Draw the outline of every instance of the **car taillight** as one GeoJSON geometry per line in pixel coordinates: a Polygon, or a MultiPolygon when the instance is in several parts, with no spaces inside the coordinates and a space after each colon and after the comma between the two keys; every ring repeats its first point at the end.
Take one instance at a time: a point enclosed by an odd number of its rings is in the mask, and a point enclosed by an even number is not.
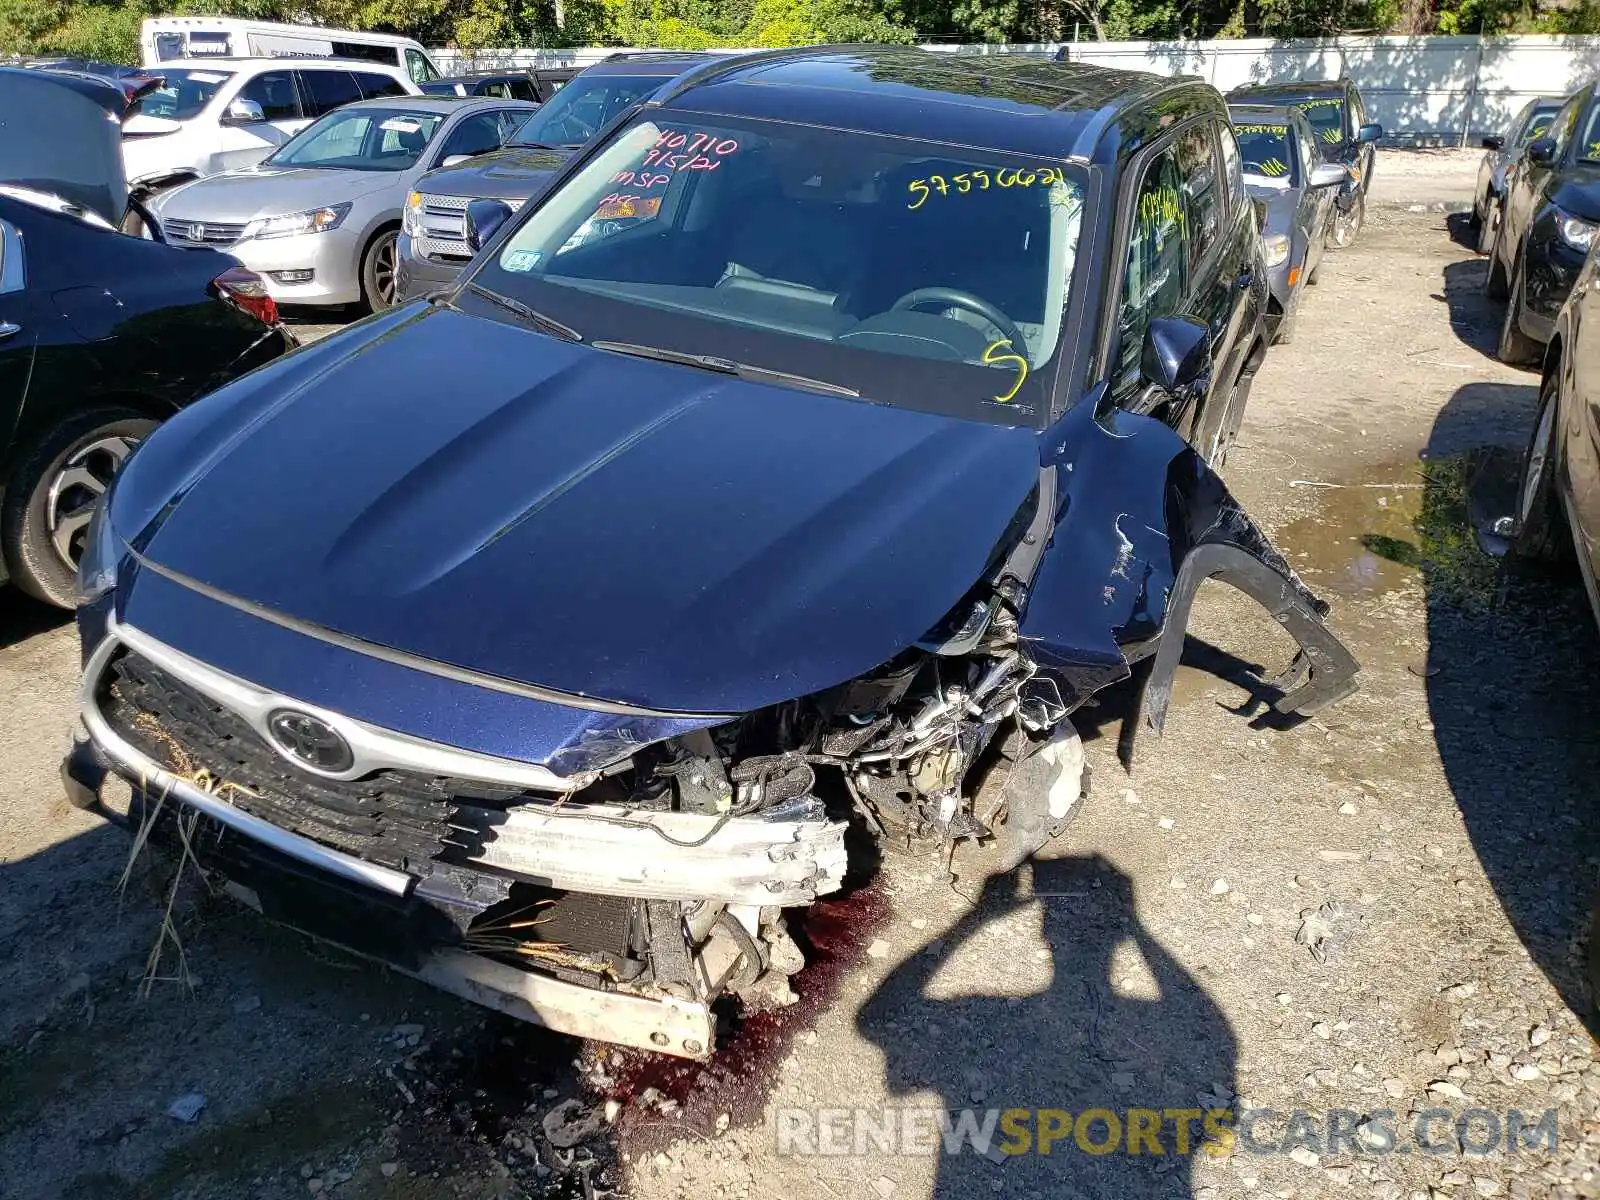
{"type": "Polygon", "coordinates": [[[242,267],[235,266],[230,268],[212,281],[219,297],[266,324],[275,325],[280,319],[275,301],[268,292],[260,276],[242,267]]]}

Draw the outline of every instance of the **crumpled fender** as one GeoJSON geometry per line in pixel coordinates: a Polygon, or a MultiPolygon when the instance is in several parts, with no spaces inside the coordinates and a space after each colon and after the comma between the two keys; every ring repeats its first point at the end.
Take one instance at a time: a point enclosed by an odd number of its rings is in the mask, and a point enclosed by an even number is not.
{"type": "Polygon", "coordinates": [[[1073,709],[1096,690],[1129,677],[1131,663],[1154,656],[1142,703],[1147,724],[1161,731],[1195,593],[1203,580],[1217,577],[1256,599],[1297,640],[1301,653],[1273,683],[1282,693],[1272,706],[1281,713],[1309,714],[1354,692],[1359,664],[1326,625],[1328,605],[1314,596],[1200,456],[1160,420],[1106,406],[1097,394],[1074,407],[1045,435],[1040,488],[1056,512],[1053,532],[1030,583],[1019,629],[1026,649],[1061,688],[1064,702],[1073,709]]]}

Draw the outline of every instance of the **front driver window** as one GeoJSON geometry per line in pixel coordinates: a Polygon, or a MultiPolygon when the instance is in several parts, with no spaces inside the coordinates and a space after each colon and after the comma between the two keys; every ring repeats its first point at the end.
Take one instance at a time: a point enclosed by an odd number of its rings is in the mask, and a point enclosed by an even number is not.
{"type": "Polygon", "coordinates": [[[1175,146],[1169,146],[1148,163],[1135,197],[1127,260],[1125,264],[1119,325],[1119,340],[1112,385],[1119,401],[1126,402],[1139,393],[1139,369],[1145,331],[1152,317],[1178,314],[1183,310],[1190,250],[1181,173],[1175,146]]]}
{"type": "Polygon", "coordinates": [[[419,85],[433,81],[441,77],[439,73],[422,53],[413,49],[407,49],[405,53],[408,72],[412,80],[419,85]]]}

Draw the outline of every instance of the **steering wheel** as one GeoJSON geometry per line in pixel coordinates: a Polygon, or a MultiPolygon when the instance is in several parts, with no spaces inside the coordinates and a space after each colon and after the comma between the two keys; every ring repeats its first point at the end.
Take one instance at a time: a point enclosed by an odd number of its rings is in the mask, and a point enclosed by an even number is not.
{"type": "Polygon", "coordinates": [[[890,311],[912,310],[932,305],[938,305],[961,308],[982,318],[998,331],[1014,350],[1025,352],[1026,342],[1018,328],[1004,313],[991,303],[963,290],[946,287],[926,287],[910,291],[894,302],[890,311]]]}

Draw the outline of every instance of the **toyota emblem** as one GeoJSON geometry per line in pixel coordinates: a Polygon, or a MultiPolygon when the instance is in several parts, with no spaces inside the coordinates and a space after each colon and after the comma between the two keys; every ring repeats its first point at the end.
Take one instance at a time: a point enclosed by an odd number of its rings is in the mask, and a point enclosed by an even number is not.
{"type": "Polygon", "coordinates": [[[279,751],[296,763],[322,773],[338,774],[351,768],[354,762],[353,752],[345,738],[324,719],[307,713],[293,710],[277,710],[268,717],[267,726],[270,738],[279,751]]]}

